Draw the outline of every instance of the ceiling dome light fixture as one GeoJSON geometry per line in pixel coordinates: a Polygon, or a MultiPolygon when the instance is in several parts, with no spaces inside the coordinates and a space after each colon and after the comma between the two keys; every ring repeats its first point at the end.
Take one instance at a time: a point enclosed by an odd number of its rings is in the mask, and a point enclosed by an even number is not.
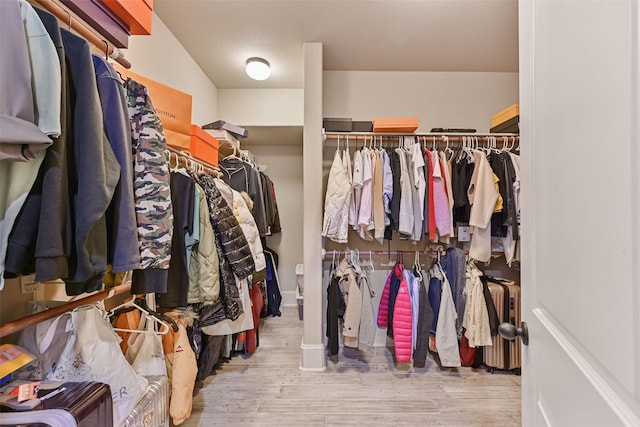
{"type": "Polygon", "coordinates": [[[256,57],[252,57],[246,60],[246,72],[249,77],[255,80],[266,80],[271,74],[269,62],[262,58],[256,57]]]}

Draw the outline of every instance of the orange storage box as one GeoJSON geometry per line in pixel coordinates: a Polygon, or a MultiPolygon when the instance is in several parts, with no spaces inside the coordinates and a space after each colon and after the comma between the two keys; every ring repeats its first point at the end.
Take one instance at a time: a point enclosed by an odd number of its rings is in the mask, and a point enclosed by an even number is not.
{"type": "Polygon", "coordinates": [[[415,117],[409,118],[378,118],[373,121],[373,132],[378,132],[382,133],[386,132],[391,133],[411,133],[416,131],[419,126],[419,119],[415,117]]]}
{"type": "Polygon", "coordinates": [[[103,3],[118,17],[129,26],[130,35],[151,35],[152,23],[153,0],[102,0],[103,3]]]}
{"type": "Polygon", "coordinates": [[[192,156],[213,166],[218,166],[219,141],[209,133],[205,131],[200,127],[196,125],[191,125],[191,140],[190,151],[192,156]]]}
{"type": "Polygon", "coordinates": [[[191,129],[192,97],[191,95],[178,90],[133,72],[117,64],[113,65],[124,78],[131,78],[136,81],[147,87],[152,103],[162,123],[168,145],[180,150],[189,150],[191,145],[191,129]]]}

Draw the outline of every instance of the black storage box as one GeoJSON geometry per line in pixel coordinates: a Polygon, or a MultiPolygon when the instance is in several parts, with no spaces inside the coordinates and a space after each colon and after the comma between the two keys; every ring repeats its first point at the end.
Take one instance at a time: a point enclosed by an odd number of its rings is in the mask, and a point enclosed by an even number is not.
{"type": "Polygon", "coordinates": [[[352,132],[352,118],[323,118],[323,127],[325,131],[334,132],[352,132]]]}
{"type": "Polygon", "coordinates": [[[492,133],[519,133],[519,115],[506,121],[491,128],[490,131],[492,133]]]}
{"type": "Polygon", "coordinates": [[[371,121],[353,121],[352,124],[352,131],[355,132],[372,132],[373,130],[373,122],[371,121]]]}

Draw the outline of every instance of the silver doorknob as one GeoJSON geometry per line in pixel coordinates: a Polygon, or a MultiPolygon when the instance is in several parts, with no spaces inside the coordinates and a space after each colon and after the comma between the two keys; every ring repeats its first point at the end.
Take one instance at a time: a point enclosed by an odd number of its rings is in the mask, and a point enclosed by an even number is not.
{"type": "Polygon", "coordinates": [[[527,324],[522,321],[519,328],[509,323],[500,323],[498,331],[500,335],[504,338],[508,340],[513,340],[517,337],[520,337],[524,345],[528,345],[528,331],[527,324]]]}

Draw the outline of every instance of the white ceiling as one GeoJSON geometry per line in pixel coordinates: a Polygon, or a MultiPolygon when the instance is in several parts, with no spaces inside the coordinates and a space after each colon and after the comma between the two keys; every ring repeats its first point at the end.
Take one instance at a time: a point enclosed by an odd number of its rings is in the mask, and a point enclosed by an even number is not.
{"type": "Polygon", "coordinates": [[[303,42],[322,42],[324,46],[324,70],[382,71],[469,71],[518,72],[517,0],[154,0],[154,10],[219,89],[246,88],[301,88],[303,75],[303,42]],[[272,78],[262,82],[250,80],[244,72],[245,60],[252,56],[264,57],[272,64],[272,78]]]}

